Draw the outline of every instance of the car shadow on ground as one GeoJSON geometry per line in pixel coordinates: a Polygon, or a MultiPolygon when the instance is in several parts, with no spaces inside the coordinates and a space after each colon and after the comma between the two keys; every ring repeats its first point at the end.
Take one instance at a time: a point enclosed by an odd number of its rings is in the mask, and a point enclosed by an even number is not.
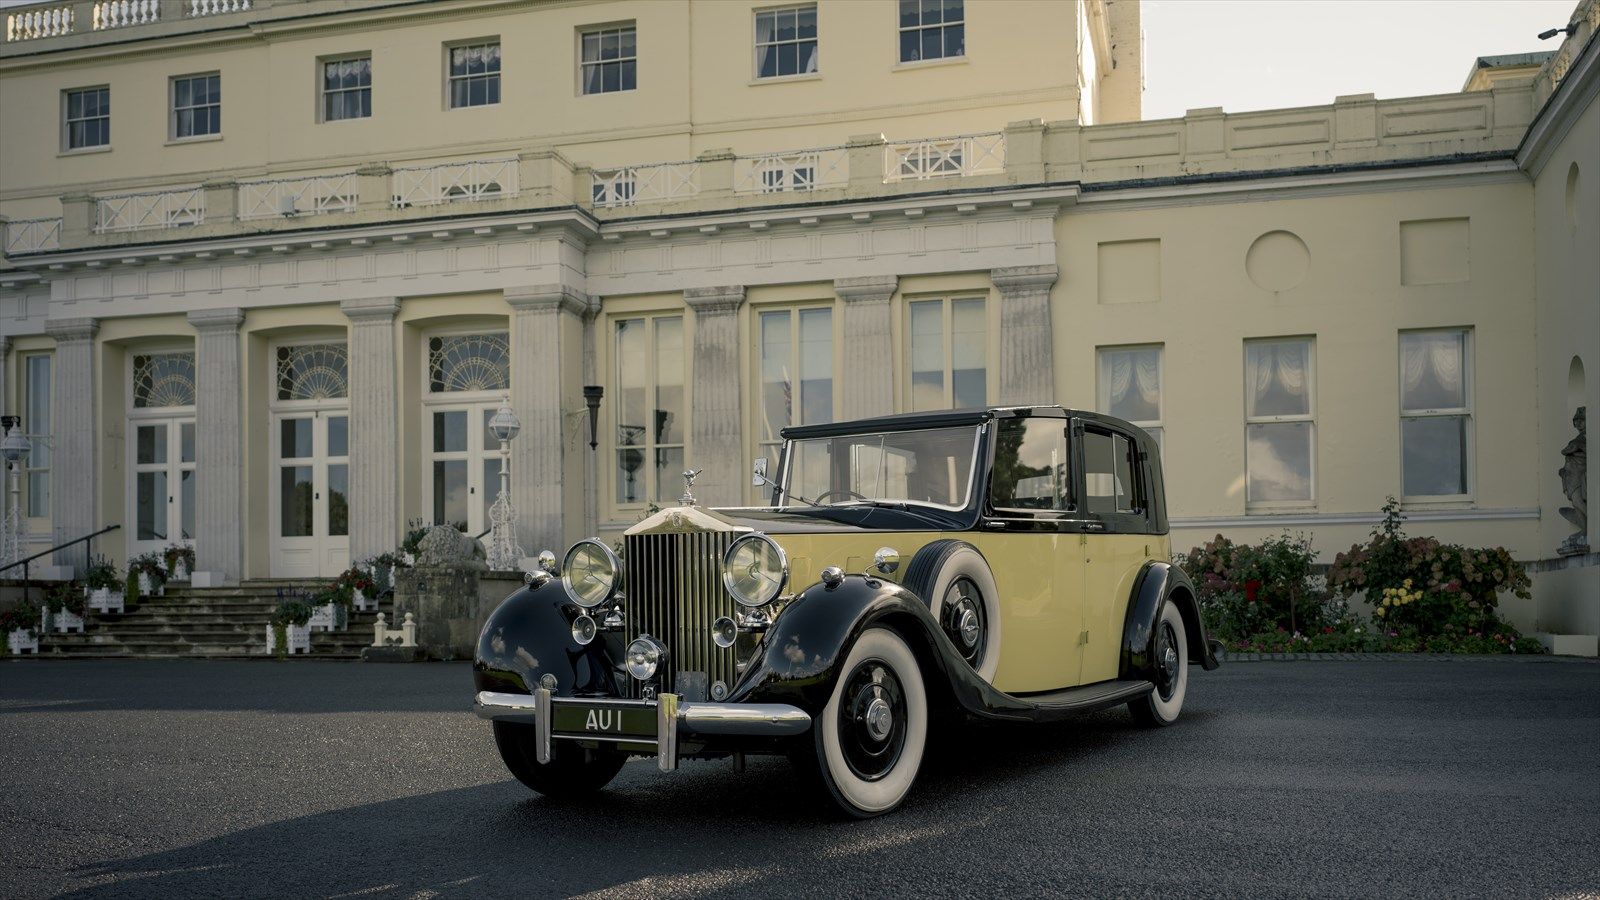
{"type": "Polygon", "coordinates": [[[657,773],[653,760],[631,761],[610,788],[582,802],[558,802],[539,797],[511,780],[430,793],[287,819],[174,849],[79,867],[68,874],[79,887],[71,897],[287,894],[409,896],[416,894],[572,894],[613,891],[626,895],[793,890],[821,866],[833,871],[872,864],[868,857],[935,852],[940,844],[985,824],[1008,805],[1024,801],[1030,781],[1090,763],[1138,736],[1139,731],[1120,709],[1056,726],[968,728],[939,733],[908,805],[894,815],[861,822],[840,818],[782,758],[754,758],[741,774],[727,761],[688,761],[674,774],[657,773]]]}

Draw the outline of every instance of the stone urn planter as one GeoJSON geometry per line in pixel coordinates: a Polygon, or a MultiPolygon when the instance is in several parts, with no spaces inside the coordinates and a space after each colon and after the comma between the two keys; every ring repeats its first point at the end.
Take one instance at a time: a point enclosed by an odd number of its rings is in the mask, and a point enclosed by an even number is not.
{"type": "MultiPolygon", "coordinates": [[[[284,626],[288,654],[302,653],[309,654],[310,646],[311,627],[309,623],[303,626],[291,624],[284,626]]],[[[277,651],[277,642],[274,626],[267,623],[266,628],[267,645],[266,650],[268,655],[274,655],[277,651]]]]}
{"type": "Polygon", "coordinates": [[[86,598],[88,607],[96,612],[121,614],[125,611],[124,602],[124,594],[121,590],[103,587],[92,589],[86,588],[86,598]]]}
{"type": "Polygon", "coordinates": [[[328,632],[345,630],[348,624],[346,611],[342,603],[331,602],[324,605],[312,607],[313,612],[305,627],[309,631],[319,629],[328,632]]]}

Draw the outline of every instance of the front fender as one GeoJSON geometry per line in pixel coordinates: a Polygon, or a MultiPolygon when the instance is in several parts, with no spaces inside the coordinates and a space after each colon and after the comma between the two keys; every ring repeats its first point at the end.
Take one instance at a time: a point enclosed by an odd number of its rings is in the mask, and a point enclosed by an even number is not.
{"type": "Polygon", "coordinates": [[[1176,605],[1184,622],[1190,659],[1200,661],[1204,669],[1213,670],[1219,666],[1212,643],[1207,636],[1196,598],[1197,593],[1187,575],[1179,568],[1169,563],[1152,561],[1146,564],[1136,579],[1131,600],[1126,614],[1118,678],[1154,680],[1154,649],[1155,625],[1163,602],[1170,600],[1176,605]]]}
{"type": "Polygon", "coordinates": [[[559,579],[552,579],[539,586],[529,585],[513,593],[490,614],[481,632],[474,661],[474,678],[477,690],[531,694],[544,675],[554,676],[556,695],[621,696],[621,675],[617,662],[622,656],[621,640],[614,634],[602,632],[587,646],[576,643],[571,636],[571,623],[584,611],[569,598],[559,579]]]}

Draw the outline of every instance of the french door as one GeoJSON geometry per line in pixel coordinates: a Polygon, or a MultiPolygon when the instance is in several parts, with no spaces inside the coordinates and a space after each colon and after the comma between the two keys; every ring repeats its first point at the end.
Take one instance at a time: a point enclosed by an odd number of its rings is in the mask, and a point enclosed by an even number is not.
{"type": "Polygon", "coordinates": [[[431,405],[427,411],[429,457],[427,470],[430,486],[428,501],[433,524],[451,524],[475,537],[489,528],[488,508],[494,503],[500,488],[500,464],[499,445],[486,428],[499,406],[500,400],[451,406],[431,405]]]}
{"type": "Polygon", "coordinates": [[[130,498],[134,524],[129,540],[130,555],[158,551],[173,543],[192,543],[195,519],[196,476],[195,455],[195,421],[191,418],[153,418],[131,421],[130,498]]]}
{"type": "Polygon", "coordinates": [[[348,495],[349,471],[349,417],[346,409],[280,413],[273,418],[274,470],[272,481],[272,576],[277,577],[329,577],[339,575],[349,564],[349,518],[348,495]]]}

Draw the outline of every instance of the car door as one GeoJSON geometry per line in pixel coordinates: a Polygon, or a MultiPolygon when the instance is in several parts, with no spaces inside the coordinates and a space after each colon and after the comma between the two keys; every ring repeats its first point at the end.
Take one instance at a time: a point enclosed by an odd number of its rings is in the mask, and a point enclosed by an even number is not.
{"type": "Polygon", "coordinates": [[[1084,628],[1087,634],[1082,653],[1081,683],[1087,684],[1118,677],[1125,610],[1134,582],[1157,542],[1148,529],[1149,493],[1138,443],[1127,433],[1095,420],[1074,420],[1072,431],[1082,486],[1083,508],[1091,527],[1084,546],[1084,628]]]}

